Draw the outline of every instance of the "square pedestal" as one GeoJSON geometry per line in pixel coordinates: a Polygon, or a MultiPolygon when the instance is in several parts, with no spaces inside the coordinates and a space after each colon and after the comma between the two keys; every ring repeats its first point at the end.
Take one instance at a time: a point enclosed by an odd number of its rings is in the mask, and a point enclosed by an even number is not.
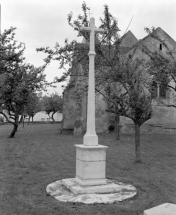
{"type": "Polygon", "coordinates": [[[75,145],[76,149],[76,176],[75,181],[82,186],[99,185],[106,184],[107,182],[106,177],[105,179],[106,161],[106,149],[109,147],[100,145],[94,146],[75,145]]]}

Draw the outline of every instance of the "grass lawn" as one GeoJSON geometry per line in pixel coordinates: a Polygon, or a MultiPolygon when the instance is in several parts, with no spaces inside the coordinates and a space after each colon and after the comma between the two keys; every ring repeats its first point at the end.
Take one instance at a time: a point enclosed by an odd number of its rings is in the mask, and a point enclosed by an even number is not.
{"type": "Polygon", "coordinates": [[[108,204],[100,204],[86,205],[79,203],[67,203],[59,202],[52,197],[47,195],[45,189],[47,185],[57,180],[75,177],[75,149],[74,144],[82,144],[82,138],[69,135],[65,135],[59,134],[59,124],[36,124],[32,125],[25,125],[25,127],[20,126],[14,139],[7,138],[13,126],[9,125],[0,125],[0,215],[108,215],[112,214],[119,215],[142,215],[144,210],[163,203],[168,202],[176,204],[176,136],[166,135],[142,135],[141,139],[143,164],[134,164],[134,138],[132,134],[126,134],[121,136],[121,141],[115,142],[113,134],[99,134],[99,144],[108,145],[107,156],[106,178],[115,179],[122,182],[130,183],[137,188],[138,194],[133,198],[120,203],[108,204]]]}

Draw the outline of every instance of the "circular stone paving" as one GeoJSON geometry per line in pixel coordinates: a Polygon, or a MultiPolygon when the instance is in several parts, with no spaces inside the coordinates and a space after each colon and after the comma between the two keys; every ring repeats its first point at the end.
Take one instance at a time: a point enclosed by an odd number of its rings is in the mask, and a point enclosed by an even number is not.
{"type": "MultiPolygon", "coordinates": [[[[59,180],[48,185],[46,189],[47,193],[52,196],[59,201],[68,202],[79,202],[87,204],[100,203],[106,204],[109,203],[119,202],[132,197],[136,195],[137,191],[135,187],[131,185],[113,181],[113,182],[106,185],[96,186],[97,189],[97,187],[101,189],[102,188],[110,186],[112,187],[112,184],[116,186],[116,190],[115,188],[112,192],[100,193],[81,193],[75,194],[71,192],[72,188],[68,187],[63,184],[63,180],[59,180]]],[[[77,184],[77,188],[79,186],[79,188],[82,186],[77,184]]],[[[95,186],[90,186],[90,190],[91,188],[95,186]]],[[[73,180],[75,179],[68,179],[74,181],[73,180]]],[[[68,180],[67,179],[63,179],[66,180],[68,180]]]]}

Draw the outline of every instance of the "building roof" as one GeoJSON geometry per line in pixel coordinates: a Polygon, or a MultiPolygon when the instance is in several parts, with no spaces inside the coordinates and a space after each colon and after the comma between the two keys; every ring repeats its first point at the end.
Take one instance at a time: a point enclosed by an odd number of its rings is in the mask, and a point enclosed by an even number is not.
{"type": "Polygon", "coordinates": [[[121,46],[126,47],[131,47],[137,43],[139,41],[137,39],[131,31],[129,30],[128,32],[121,37],[121,46]]]}
{"type": "MultiPolygon", "coordinates": [[[[162,28],[159,27],[157,28],[153,31],[153,35],[154,33],[155,35],[160,37],[161,40],[168,42],[174,47],[176,47],[176,43],[174,39],[169,36],[162,28]]],[[[148,34],[147,36],[140,40],[135,44],[134,43],[133,48],[137,46],[139,46],[145,42],[145,41],[151,37],[151,34],[148,34]]]]}

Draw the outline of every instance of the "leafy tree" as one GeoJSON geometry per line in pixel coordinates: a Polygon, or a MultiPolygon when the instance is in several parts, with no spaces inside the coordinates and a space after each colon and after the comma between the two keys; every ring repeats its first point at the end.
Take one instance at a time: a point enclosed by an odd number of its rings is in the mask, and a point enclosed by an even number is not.
{"type": "MultiPolygon", "coordinates": [[[[62,48],[57,42],[54,50],[48,48],[41,48],[37,50],[49,54],[45,60],[46,64],[50,63],[51,60],[57,60],[60,64],[60,68],[65,69],[65,71],[61,78],[56,78],[56,81],[59,82],[65,81],[69,76],[73,76],[77,75],[74,71],[78,71],[78,66],[80,62],[84,70],[84,75],[83,73],[84,78],[81,78],[81,81],[84,82],[84,90],[87,90],[88,65],[89,37],[89,33],[81,32],[81,26],[89,26],[89,21],[87,15],[87,10],[89,10],[85,2],[82,5],[83,15],[79,15],[77,20],[72,21],[73,15],[71,12],[68,16],[68,22],[71,27],[78,33],[78,37],[83,36],[85,39],[85,44],[81,44],[74,40],[70,42],[65,38],[65,44],[62,48]]],[[[101,26],[99,26],[105,30],[105,33],[102,35],[96,35],[96,42],[95,46],[96,56],[95,64],[96,78],[96,89],[98,93],[101,88],[100,86],[102,82],[102,77],[100,77],[100,73],[103,74],[109,68],[119,64],[119,55],[121,55],[120,48],[120,38],[118,34],[119,29],[117,25],[116,19],[109,13],[109,9],[106,4],[104,7],[104,18],[101,18],[101,26]]],[[[71,88],[75,87],[77,92],[74,93],[75,97],[79,97],[80,92],[80,88],[73,78],[67,87],[67,90],[71,88]]],[[[119,120],[119,113],[117,118],[119,120]]],[[[120,111],[117,112],[120,113],[120,111]]]]}
{"type": "Polygon", "coordinates": [[[37,94],[36,93],[32,93],[28,96],[28,100],[27,103],[25,107],[25,113],[28,117],[29,115],[29,122],[31,117],[32,118],[32,122],[33,122],[33,118],[37,112],[41,111],[41,103],[39,98],[37,94]]]}
{"type": "Polygon", "coordinates": [[[55,113],[58,112],[62,112],[63,100],[63,98],[57,94],[55,93],[56,94],[52,94],[49,96],[44,96],[42,102],[43,109],[53,121],[53,122],[55,121],[54,116],[55,113]]]}
{"type": "Polygon", "coordinates": [[[115,125],[113,122],[110,126],[112,129],[112,125],[114,129],[115,127],[115,136],[116,140],[119,140],[120,138],[120,116],[123,116],[126,112],[128,110],[126,105],[125,107],[125,104],[124,99],[127,93],[122,88],[122,87],[119,82],[114,82],[114,79],[113,81],[108,77],[106,77],[108,78],[103,80],[104,84],[104,86],[102,82],[99,86],[96,87],[96,91],[101,95],[102,95],[107,105],[106,111],[114,115],[114,117],[115,125]]]}
{"type": "MultiPolygon", "coordinates": [[[[104,5],[104,17],[99,19],[101,23],[100,28],[104,28],[104,34],[100,35],[96,34],[95,50],[96,54],[95,61],[95,69],[96,89],[99,94],[103,95],[108,105],[107,111],[115,114],[117,137],[119,139],[119,116],[121,115],[129,117],[134,121],[136,134],[136,161],[140,161],[140,126],[151,117],[151,102],[150,93],[146,94],[146,92],[142,90],[142,85],[145,82],[141,75],[145,73],[140,73],[143,67],[141,61],[132,62],[132,57],[128,56],[125,49],[121,45],[121,38],[118,34],[119,30],[116,19],[111,14],[107,5],[104,5]],[[122,90],[118,88],[121,86],[122,90]]],[[[44,59],[47,65],[52,60],[58,60],[60,64],[60,68],[64,68],[66,69],[62,77],[56,79],[59,83],[65,80],[70,76],[77,75],[76,71],[79,64],[82,65],[84,72],[82,81],[87,84],[88,70],[89,33],[83,32],[81,30],[81,26],[89,27],[89,22],[87,16],[87,10],[89,10],[85,2],[82,4],[83,14],[78,16],[77,20],[72,21],[73,15],[71,12],[68,16],[68,24],[78,33],[77,37],[83,36],[85,39],[83,44],[79,44],[74,40],[70,42],[66,38],[65,44],[62,48],[57,42],[54,50],[47,47],[38,49],[38,51],[42,51],[49,55],[44,59]]],[[[71,78],[69,84],[66,89],[70,87],[75,87],[76,85],[74,81],[78,79],[71,78]]],[[[148,89],[150,85],[145,84],[148,89]]]]}
{"type": "Polygon", "coordinates": [[[42,89],[46,83],[45,79],[45,75],[43,75],[44,65],[43,67],[35,68],[33,65],[25,64],[23,54],[25,47],[22,43],[17,44],[14,38],[15,34],[15,28],[11,28],[3,33],[0,37],[1,42],[0,45],[0,80],[1,78],[0,87],[0,108],[1,106],[0,112],[6,119],[10,123],[14,126],[12,131],[9,137],[14,137],[20,122],[20,115],[24,115],[24,110],[31,94],[32,93],[42,89]]]}
{"type": "Polygon", "coordinates": [[[125,105],[127,109],[126,113],[123,115],[129,118],[134,122],[135,130],[135,146],[136,162],[141,162],[140,143],[140,129],[141,125],[152,117],[152,100],[150,91],[151,89],[152,79],[146,71],[142,65],[143,64],[142,60],[130,58],[127,62],[124,68],[121,81],[119,82],[122,84],[122,88],[126,91],[126,95],[124,99],[124,105],[125,105]]]}
{"type": "MultiPolygon", "coordinates": [[[[125,116],[129,118],[134,122],[135,132],[135,146],[136,162],[141,162],[140,145],[140,129],[141,125],[152,117],[152,101],[151,92],[152,78],[146,70],[146,61],[135,58],[135,50],[133,53],[120,60],[119,66],[111,70],[111,73],[108,69],[107,75],[102,78],[100,88],[103,86],[103,90],[99,91],[104,97],[108,104],[107,111],[111,113],[115,114],[116,128],[117,129],[116,134],[116,138],[119,139],[118,116],[125,116]]],[[[102,72],[100,76],[102,77],[102,72]]]]}

